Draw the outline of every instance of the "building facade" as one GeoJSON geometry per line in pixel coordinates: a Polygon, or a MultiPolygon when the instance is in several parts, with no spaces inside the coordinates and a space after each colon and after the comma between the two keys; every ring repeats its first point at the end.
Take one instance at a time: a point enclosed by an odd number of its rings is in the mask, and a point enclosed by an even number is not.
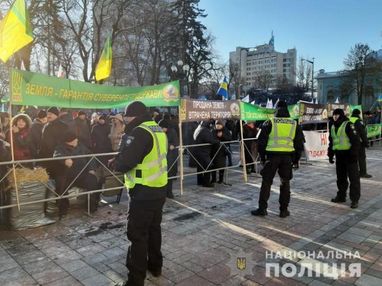
{"type": "MultiPolygon", "coordinates": [[[[341,103],[358,104],[358,100],[355,79],[352,79],[347,71],[325,72],[325,70],[320,70],[316,77],[318,86],[318,101],[323,104],[330,103],[337,101],[341,103]]],[[[370,109],[377,100],[379,96],[382,96],[382,72],[366,76],[362,104],[364,110],[370,109]]],[[[382,50],[371,53],[371,56],[377,58],[377,60],[382,62],[382,50]]]]}
{"type": "Polygon", "coordinates": [[[253,88],[259,88],[259,79],[263,76],[268,76],[269,88],[276,88],[278,83],[286,80],[289,84],[294,85],[296,84],[296,64],[297,52],[295,48],[291,49],[288,49],[286,53],[278,52],[274,50],[274,37],[272,33],[272,37],[268,44],[265,44],[250,48],[246,47],[237,47],[235,51],[230,53],[230,65],[235,65],[237,68],[238,77],[243,83],[245,89],[253,88]]]}

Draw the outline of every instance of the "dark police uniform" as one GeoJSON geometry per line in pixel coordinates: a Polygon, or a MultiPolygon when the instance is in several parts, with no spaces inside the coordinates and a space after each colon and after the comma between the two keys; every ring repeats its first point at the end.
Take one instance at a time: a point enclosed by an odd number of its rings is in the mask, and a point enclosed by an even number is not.
{"type": "Polygon", "coordinates": [[[354,208],[358,207],[358,203],[360,196],[360,180],[358,168],[358,156],[360,141],[354,126],[344,114],[343,109],[335,109],[333,115],[338,114],[340,117],[332,124],[329,139],[329,145],[328,152],[329,162],[333,164],[334,162],[333,157],[336,156],[336,165],[337,183],[338,191],[336,197],[332,199],[332,202],[340,203],[346,201],[346,193],[349,185],[348,178],[350,182],[350,198],[352,202],[351,207],[354,208]]]}
{"type": "Polygon", "coordinates": [[[353,115],[349,118],[351,123],[353,123],[356,131],[360,139],[360,144],[358,156],[359,173],[360,177],[363,177],[368,178],[372,177],[371,175],[367,174],[366,155],[366,150],[369,146],[366,129],[362,121],[359,116],[360,112],[356,109],[357,110],[353,110],[353,115]]]}
{"type": "Polygon", "coordinates": [[[136,118],[127,125],[129,130],[123,137],[121,143],[120,150],[115,162],[116,170],[125,173],[125,184],[129,191],[130,199],[127,236],[131,243],[127,255],[126,265],[129,271],[128,280],[124,285],[130,285],[139,286],[144,285],[144,280],[146,276],[146,270],[148,270],[155,276],[160,276],[163,260],[161,249],[161,229],[162,211],[166,196],[167,184],[167,162],[166,158],[167,150],[167,142],[166,135],[162,130],[150,117],[143,108],[141,102],[135,102],[128,106],[125,116],[135,117],[136,118]]]}
{"type": "Polygon", "coordinates": [[[304,137],[301,129],[298,125],[296,121],[290,118],[286,103],[281,101],[278,104],[275,116],[276,117],[265,122],[261,128],[261,132],[259,136],[258,143],[259,152],[261,157],[261,161],[265,163],[261,173],[263,179],[260,192],[259,203],[259,208],[251,212],[254,216],[263,216],[267,214],[268,200],[270,195],[270,191],[273,180],[277,170],[281,180],[279,201],[280,205],[280,217],[285,217],[289,215],[288,207],[290,199],[290,181],[293,177],[292,172],[292,163],[297,164],[301,156],[303,149],[304,137]]]}

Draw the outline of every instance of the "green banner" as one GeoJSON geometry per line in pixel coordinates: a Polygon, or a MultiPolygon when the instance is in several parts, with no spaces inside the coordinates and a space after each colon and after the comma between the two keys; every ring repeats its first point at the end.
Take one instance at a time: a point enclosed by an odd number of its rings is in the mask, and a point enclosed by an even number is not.
{"type": "Polygon", "coordinates": [[[368,124],[370,125],[366,125],[367,131],[367,138],[376,137],[381,135],[381,124],[368,124]]]}
{"type": "MultiPolygon", "coordinates": [[[[249,103],[241,102],[241,119],[247,121],[263,121],[273,117],[275,112],[275,109],[270,109],[258,106],[259,105],[253,105],[249,103]]],[[[298,119],[299,115],[299,108],[298,104],[293,104],[295,105],[289,105],[288,108],[291,118],[296,119],[298,119]]]]}
{"type": "Polygon", "coordinates": [[[133,101],[139,100],[143,102],[148,106],[179,106],[179,81],[175,81],[153,86],[137,87],[120,87],[94,84],[48,76],[41,74],[17,70],[13,69],[11,77],[11,104],[18,105],[53,106],[71,108],[87,108],[102,109],[123,107],[133,101]]]}
{"type": "Polygon", "coordinates": [[[263,121],[273,117],[274,115],[275,110],[273,109],[269,109],[255,105],[249,104],[251,103],[240,102],[241,115],[241,119],[247,121],[263,121]]]}

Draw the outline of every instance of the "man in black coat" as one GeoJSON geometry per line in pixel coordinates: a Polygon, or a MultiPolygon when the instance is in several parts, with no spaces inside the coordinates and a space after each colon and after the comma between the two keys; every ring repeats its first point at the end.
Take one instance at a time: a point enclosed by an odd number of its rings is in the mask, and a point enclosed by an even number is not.
{"type": "MultiPolygon", "coordinates": [[[[96,190],[100,188],[95,174],[96,165],[94,160],[89,163],[90,157],[86,157],[82,158],[75,158],[55,161],[56,175],[55,179],[56,183],[56,193],[59,195],[67,194],[65,192],[69,185],[86,189],[88,191],[96,190]]],[[[69,157],[90,154],[90,150],[80,143],[75,132],[68,130],[64,136],[65,143],[58,145],[55,150],[53,157],[69,157]]],[[[58,201],[60,217],[66,215],[69,207],[69,199],[62,199],[58,201]]],[[[97,210],[100,193],[94,193],[90,195],[90,212],[93,212],[97,210]]]]}
{"type": "Polygon", "coordinates": [[[194,140],[194,144],[204,144],[206,145],[193,147],[192,154],[195,156],[197,168],[197,173],[201,172],[197,176],[197,184],[209,188],[213,188],[214,184],[210,180],[211,175],[209,170],[212,166],[211,153],[212,155],[212,148],[214,148],[221,143],[220,141],[214,137],[211,131],[212,119],[207,121],[203,121],[196,129],[193,136],[194,140]]]}
{"type": "Polygon", "coordinates": [[[348,177],[350,182],[350,190],[351,208],[357,208],[360,195],[360,180],[358,168],[358,156],[360,145],[360,139],[356,131],[354,126],[345,115],[343,109],[335,109],[333,112],[333,119],[334,121],[330,131],[328,152],[329,162],[334,165],[334,154],[336,158],[336,165],[337,183],[338,191],[336,197],[331,200],[332,202],[341,203],[346,201],[346,196],[348,185],[348,177]]]}
{"type": "Polygon", "coordinates": [[[350,120],[354,125],[356,131],[360,139],[360,146],[358,156],[359,173],[361,178],[369,178],[373,177],[371,175],[367,173],[366,154],[366,150],[369,146],[369,142],[368,141],[366,128],[361,118],[360,117],[360,110],[358,109],[354,109],[350,118],[350,120]]]}
{"type": "MultiPolygon", "coordinates": [[[[68,126],[63,122],[59,118],[59,111],[57,107],[50,107],[47,111],[47,119],[48,123],[44,127],[42,133],[40,153],[40,158],[52,158],[54,151],[56,147],[64,142],[64,134],[68,131],[68,126]]],[[[53,179],[57,173],[54,161],[47,161],[42,164],[46,167],[49,174],[53,179]]]]}
{"type": "Polygon", "coordinates": [[[278,172],[281,181],[279,201],[280,205],[280,217],[284,218],[290,215],[288,208],[290,200],[290,181],[293,177],[292,168],[292,163],[297,165],[304,147],[304,136],[301,128],[290,116],[287,105],[284,101],[279,101],[276,108],[275,117],[263,123],[258,140],[258,150],[260,154],[261,161],[264,166],[261,172],[262,178],[262,182],[259,199],[259,209],[251,211],[251,214],[257,216],[263,216],[267,215],[268,199],[269,199],[271,186],[276,172],[278,172]]]}
{"type": "Polygon", "coordinates": [[[39,158],[40,156],[41,142],[42,138],[42,134],[44,126],[47,122],[47,114],[45,110],[40,110],[37,115],[37,118],[33,121],[30,132],[30,146],[32,158],[39,158]]]}

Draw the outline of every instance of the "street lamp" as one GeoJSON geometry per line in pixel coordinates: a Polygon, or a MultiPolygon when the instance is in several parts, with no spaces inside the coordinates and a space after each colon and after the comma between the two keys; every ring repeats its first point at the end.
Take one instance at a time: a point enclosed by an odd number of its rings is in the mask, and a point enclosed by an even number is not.
{"type": "MultiPolygon", "coordinates": [[[[184,79],[186,80],[186,84],[185,86],[187,90],[186,90],[185,94],[189,95],[187,94],[189,93],[188,82],[188,77],[190,69],[190,67],[188,64],[184,64],[182,60],[178,60],[177,63],[177,65],[173,64],[172,64],[170,68],[174,75],[175,73],[180,80],[180,82],[184,79]],[[181,72],[178,75],[178,71],[183,71],[181,72]]],[[[181,90],[183,91],[182,87],[181,90]]]]}
{"type": "Polygon", "coordinates": [[[312,64],[312,80],[311,95],[313,101],[314,97],[314,59],[315,59],[313,56],[312,61],[305,59],[302,58],[301,61],[305,61],[311,64],[312,64]]]}

